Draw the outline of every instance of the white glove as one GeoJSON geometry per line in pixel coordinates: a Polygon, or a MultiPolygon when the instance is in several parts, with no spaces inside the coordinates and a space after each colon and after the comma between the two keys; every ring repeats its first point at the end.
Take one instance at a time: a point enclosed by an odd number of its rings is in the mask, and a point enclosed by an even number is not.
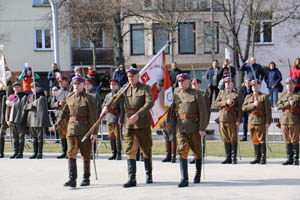
{"type": "Polygon", "coordinates": [[[11,100],[6,100],[6,105],[10,106],[11,107],[13,103],[14,102],[9,101],[11,100]]]}

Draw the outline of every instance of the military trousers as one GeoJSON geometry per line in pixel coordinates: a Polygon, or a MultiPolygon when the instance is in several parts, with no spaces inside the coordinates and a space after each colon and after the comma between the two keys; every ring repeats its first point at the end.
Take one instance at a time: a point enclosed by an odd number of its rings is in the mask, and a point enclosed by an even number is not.
{"type": "Polygon", "coordinates": [[[199,133],[200,132],[191,133],[177,132],[176,136],[177,138],[177,149],[181,159],[186,159],[188,158],[188,154],[190,149],[193,151],[195,159],[201,159],[202,155],[201,137],[199,133]]]}
{"type": "Polygon", "coordinates": [[[152,132],[150,127],[148,128],[132,129],[126,128],[125,131],[124,135],[125,151],[128,159],[132,160],[131,159],[135,160],[136,158],[136,154],[138,150],[138,147],[140,147],[143,154],[144,158],[152,158],[152,132]]]}
{"type": "Polygon", "coordinates": [[[299,142],[299,137],[300,125],[298,124],[281,124],[281,129],[283,137],[284,140],[286,144],[298,144],[299,142]]]}
{"type": "Polygon", "coordinates": [[[81,142],[81,140],[83,137],[84,136],[67,135],[66,140],[67,138],[67,144],[68,148],[67,152],[67,156],[70,158],[76,159],[77,157],[77,156],[79,149],[83,160],[90,160],[91,150],[91,142],[90,138],[88,138],[83,142],[81,142]]]}
{"type": "Polygon", "coordinates": [[[14,141],[18,143],[23,143],[25,142],[25,138],[26,128],[22,126],[16,124],[12,124],[10,127],[11,129],[14,141]]]}
{"type": "Polygon", "coordinates": [[[163,129],[163,135],[165,140],[171,142],[176,142],[176,129],[177,117],[173,117],[171,121],[171,126],[170,130],[163,129]]]}
{"type": "Polygon", "coordinates": [[[110,140],[119,140],[120,142],[121,138],[121,129],[118,123],[107,123],[108,131],[109,131],[108,136],[110,140]]]}
{"type": "Polygon", "coordinates": [[[252,144],[260,144],[265,143],[266,129],[265,124],[261,124],[257,125],[251,124],[248,123],[248,129],[250,133],[252,142],[254,143],[252,144]]]}
{"type": "Polygon", "coordinates": [[[235,124],[235,122],[221,122],[221,120],[219,125],[221,137],[224,143],[237,143],[237,128],[235,124]]]}
{"type": "Polygon", "coordinates": [[[44,135],[43,128],[44,127],[30,127],[29,130],[30,133],[33,138],[34,139],[39,142],[43,142],[44,135]]]}

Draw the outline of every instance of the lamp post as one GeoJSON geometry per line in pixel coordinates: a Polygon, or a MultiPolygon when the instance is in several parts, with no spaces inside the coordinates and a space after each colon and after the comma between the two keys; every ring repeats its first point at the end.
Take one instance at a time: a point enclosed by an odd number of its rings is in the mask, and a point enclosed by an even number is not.
{"type": "Polygon", "coordinates": [[[57,14],[58,6],[59,2],[53,0],[49,0],[51,6],[52,14],[53,33],[53,37],[54,57],[54,61],[57,65],[60,70],[59,59],[59,49],[58,32],[58,28],[57,24],[58,24],[57,18],[57,14]]]}

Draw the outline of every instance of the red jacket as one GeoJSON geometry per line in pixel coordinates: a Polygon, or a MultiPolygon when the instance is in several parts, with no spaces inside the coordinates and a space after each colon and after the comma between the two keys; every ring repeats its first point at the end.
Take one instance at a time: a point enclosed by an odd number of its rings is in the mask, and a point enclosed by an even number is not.
{"type": "Polygon", "coordinates": [[[297,68],[293,65],[291,68],[291,72],[289,74],[289,78],[292,78],[296,80],[296,82],[297,82],[295,87],[300,87],[300,68],[297,68]]]}

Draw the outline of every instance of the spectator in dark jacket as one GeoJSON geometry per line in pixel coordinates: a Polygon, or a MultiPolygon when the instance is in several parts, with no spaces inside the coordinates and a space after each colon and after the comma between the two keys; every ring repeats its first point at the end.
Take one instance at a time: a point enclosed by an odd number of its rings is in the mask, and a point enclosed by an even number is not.
{"type": "Polygon", "coordinates": [[[219,75],[220,73],[221,68],[218,65],[218,60],[214,60],[212,63],[212,67],[209,68],[206,72],[205,76],[209,83],[208,88],[208,93],[210,104],[211,105],[212,103],[212,99],[214,91],[215,93],[215,99],[218,95],[219,91],[218,85],[222,77],[219,75]]]}
{"type": "Polygon", "coordinates": [[[243,64],[240,68],[241,71],[246,71],[247,75],[247,77],[251,79],[252,80],[254,80],[255,79],[251,69],[251,64],[255,73],[256,79],[260,80],[261,82],[264,79],[265,73],[263,69],[260,64],[258,64],[256,63],[256,59],[253,57],[250,58],[250,59],[246,61],[247,62],[243,64]]]}
{"type": "MultiPolygon", "coordinates": [[[[252,93],[251,83],[251,79],[250,78],[246,78],[243,85],[242,86],[239,93],[240,93],[240,94],[242,98],[243,101],[245,99],[247,95],[252,93]]],[[[242,121],[243,119],[243,138],[239,141],[247,141],[248,123],[248,112],[243,112],[242,121]]]]}
{"type": "Polygon", "coordinates": [[[96,89],[97,90],[99,86],[100,82],[100,80],[99,76],[101,76],[95,71],[97,70],[94,70],[92,66],[90,66],[88,67],[88,71],[87,78],[90,79],[93,83],[93,85],[96,89]]]}
{"type": "Polygon", "coordinates": [[[294,64],[291,68],[289,75],[289,78],[292,78],[296,80],[296,83],[294,91],[297,93],[300,92],[300,58],[296,58],[294,62],[294,64]]]}
{"type": "Polygon", "coordinates": [[[266,72],[265,76],[265,80],[267,87],[269,91],[270,92],[272,88],[274,88],[273,92],[270,95],[271,106],[273,107],[274,105],[274,99],[275,101],[275,106],[277,106],[279,89],[281,80],[282,80],[282,75],[280,71],[276,68],[276,66],[275,62],[271,61],[269,65],[269,69],[266,72]]]}
{"type": "Polygon", "coordinates": [[[57,73],[61,73],[56,63],[53,63],[52,65],[52,69],[48,74],[49,85],[50,91],[51,92],[53,87],[56,86],[58,86],[57,80],[56,77],[57,77],[56,75],[57,73]]]}
{"type": "Polygon", "coordinates": [[[225,89],[225,85],[223,79],[229,76],[230,76],[234,79],[235,79],[236,71],[236,70],[232,65],[231,67],[229,59],[225,59],[221,69],[218,74],[218,75],[220,79],[220,83],[219,81],[218,87],[220,90],[224,90],[225,89]]]}
{"type": "Polygon", "coordinates": [[[113,79],[115,79],[119,81],[120,87],[122,87],[126,82],[127,84],[128,80],[124,65],[122,64],[120,64],[118,69],[116,69],[113,75],[113,79]]]}
{"type": "Polygon", "coordinates": [[[182,73],[182,71],[177,67],[177,63],[175,62],[174,61],[171,65],[170,79],[173,89],[176,87],[177,87],[178,84],[176,84],[177,76],[177,75],[182,73]]]}

